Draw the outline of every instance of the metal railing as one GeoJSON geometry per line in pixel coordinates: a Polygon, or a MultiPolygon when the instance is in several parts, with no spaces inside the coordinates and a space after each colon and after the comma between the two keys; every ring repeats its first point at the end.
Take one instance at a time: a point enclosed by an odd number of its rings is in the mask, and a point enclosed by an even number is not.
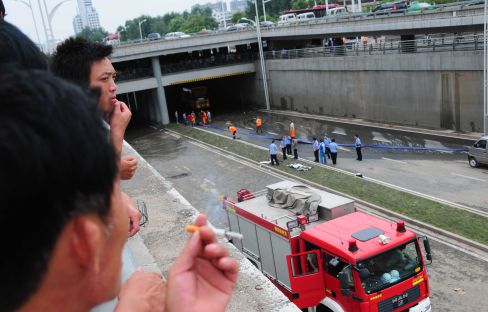
{"type": "Polygon", "coordinates": [[[427,37],[421,39],[402,41],[380,41],[373,43],[360,42],[348,43],[338,46],[328,46],[312,48],[272,51],[267,51],[264,58],[269,60],[276,59],[289,59],[319,57],[342,56],[377,55],[394,54],[403,54],[454,51],[471,51],[483,49],[483,35],[468,35],[466,36],[434,37],[427,37]]]}

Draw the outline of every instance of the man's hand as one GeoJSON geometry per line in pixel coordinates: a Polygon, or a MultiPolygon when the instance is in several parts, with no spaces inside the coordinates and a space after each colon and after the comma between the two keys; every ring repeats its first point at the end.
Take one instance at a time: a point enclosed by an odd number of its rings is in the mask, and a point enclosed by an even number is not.
{"type": "Polygon", "coordinates": [[[224,311],[229,302],[236,283],[239,269],[236,261],[228,256],[228,253],[224,246],[217,243],[216,238],[212,230],[205,226],[207,217],[200,214],[194,225],[202,226],[198,231],[193,234],[182,253],[176,261],[169,273],[167,288],[166,310],[170,312],[175,311],[210,311],[215,312],[224,311]]]}
{"type": "Polygon", "coordinates": [[[161,275],[151,272],[144,272],[140,267],[122,286],[119,296],[119,301],[115,309],[116,312],[131,312],[135,311],[142,312],[165,311],[165,295],[166,285],[164,280],[161,275]]]}
{"type": "Polygon", "coordinates": [[[116,151],[119,156],[122,149],[122,147],[125,131],[130,121],[132,114],[127,106],[124,102],[118,101],[114,105],[114,109],[110,115],[108,121],[110,125],[111,129],[110,131],[112,140],[116,151]]]}
{"type": "Polygon", "coordinates": [[[136,171],[138,162],[136,161],[138,160],[131,156],[125,156],[121,158],[120,167],[120,171],[121,179],[123,180],[127,180],[131,179],[134,175],[136,171]]]}
{"type": "Polygon", "coordinates": [[[131,237],[135,235],[140,229],[140,228],[139,224],[142,217],[142,215],[141,214],[132,200],[125,192],[122,192],[123,202],[127,210],[129,218],[129,237],[131,237]]]}

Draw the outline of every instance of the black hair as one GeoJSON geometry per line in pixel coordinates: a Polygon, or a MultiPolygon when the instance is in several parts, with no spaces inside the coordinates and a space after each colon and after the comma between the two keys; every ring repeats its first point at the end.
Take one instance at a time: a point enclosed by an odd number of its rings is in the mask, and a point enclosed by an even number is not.
{"type": "Polygon", "coordinates": [[[94,109],[96,103],[88,106],[86,102],[97,101],[89,97],[79,88],[57,78],[45,71],[22,70],[10,67],[0,69],[0,158],[0,217],[3,234],[0,238],[0,246],[5,251],[0,258],[0,312],[17,310],[38,288],[46,272],[56,244],[63,229],[72,218],[85,214],[97,214],[105,223],[110,213],[111,197],[117,172],[116,157],[105,127],[94,109]]]}
{"type": "Polygon", "coordinates": [[[335,139],[334,138],[330,141],[335,142],[335,139]]]}
{"type": "Polygon", "coordinates": [[[15,26],[5,21],[0,21],[0,64],[5,64],[12,63],[26,69],[35,69],[48,70],[48,63],[46,55],[42,53],[36,44],[33,42],[15,26]]]}
{"type": "Polygon", "coordinates": [[[85,88],[89,86],[91,67],[93,63],[110,56],[112,52],[112,46],[90,41],[86,39],[78,37],[75,38],[71,37],[58,45],[51,59],[51,71],[56,75],[85,88]]]}
{"type": "Polygon", "coordinates": [[[3,3],[3,0],[0,0],[0,21],[4,18],[6,14],[5,9],[5,7],[3,3]]]}

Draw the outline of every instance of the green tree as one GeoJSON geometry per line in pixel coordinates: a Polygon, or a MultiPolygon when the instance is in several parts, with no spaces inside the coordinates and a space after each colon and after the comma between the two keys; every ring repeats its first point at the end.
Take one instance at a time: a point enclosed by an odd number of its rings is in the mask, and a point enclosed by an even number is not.
{"type": "Polygon", "coordinates": [[[243,12],[238,12],[234,14],[233,15],[231,19],[232,22],[235,23],[239,23],[239,22],[243,16],[244,18],[245,16],[243,12]]]}
{"type": "Polygon", "coordinates": [[[314,2],[313,0],[294,0],[292,4],[292,9],[302,9],[306,8],[313,7],[315,3],[314,2]]]}
{"type": "Polygon", "coordinates": [[[173,32],[180,31],[182,28],[183,30],[183,25],[185,22],[185,21],[182,16],[178,15],[178,16],[173,17],[169,22],[167,29],[167,32],[173,32]]]}
{"type": "Polygon", "coordinates": [[[81,37],[91,41],[99,41],[97,42],[103,41],[103,40],[108,34],[108,32],[102,28],[94,28],[84,27],[81,32],[76,35],[77,37],[81,37]]]}

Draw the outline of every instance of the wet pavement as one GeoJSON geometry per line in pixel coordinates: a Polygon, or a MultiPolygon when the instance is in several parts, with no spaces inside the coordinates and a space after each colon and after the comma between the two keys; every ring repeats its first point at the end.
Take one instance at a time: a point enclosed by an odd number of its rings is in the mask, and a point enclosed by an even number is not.
{"type": "MultiPolygon", "coordinates": [[[[297,136],[302,142],[310,142],[314,136],[321,137],[326,134],[330,137],[335,138],[337,143],[348,145],[339,147],[337,168],[356,173],[361,173],[365,176],[423,194],[480,210],[488,213],[488,167],[471,168],[467,163],[467,153],[449,149],[462,149],[473,142],[469,136],[455,137],[449,133],[434,133],[427,129],[425,134],[410,132],[402,132],[397,129],[372,128],[359,125],[341,124],[328,121],[308,120],[263,114],[263,134],[256,135],[254,127],[257,112],[244,112],[214,117],[214,122],[206,129],[220,134],[229,135],[225,123],[229,121],[237,126],[239,139],[264,147],[268,146],[272,138],[279,139],[288,132],[290,120],[294,120],[297,136]],[[356,161],[356,150],[350,146],[354,142],[352,137],[354,133],[358,133],[362,141],[363,146],[383,146],[382,148],[362,147],[363,162],[356,161]],[[399,146],[423,148],[418,150],[406,150],[387,148],[399,146]]],[[[299,156],[313,161],[313,152],[310,144],[299,144],[298,151],[299,156]]]]}
{"type": "MultiPolygon", "coordinates": [[[[133,147],[195,207],[200,211],[208,214],[212,222],[218,226],[225,226],[227,221],[219,199],[220,195],[229,195],[234,198],[237,191],[243,187],[253,191],[262,189],[267,185],[281,180],[281,178],[273,176],[230,159],[215,154],[193,143],[158,130],[142,132],[140,137],[134,136],[130,143],[133,147]]],[[[434,311],[488,311],[488,303],[484,298],[488,290],[488,260],[468,254],[457,248],[436,240],[431,239],[434,261],[428,268],[432,304],[434,311]]],[[[263,312],[267,309],[258,309],[263,312]]]]}

